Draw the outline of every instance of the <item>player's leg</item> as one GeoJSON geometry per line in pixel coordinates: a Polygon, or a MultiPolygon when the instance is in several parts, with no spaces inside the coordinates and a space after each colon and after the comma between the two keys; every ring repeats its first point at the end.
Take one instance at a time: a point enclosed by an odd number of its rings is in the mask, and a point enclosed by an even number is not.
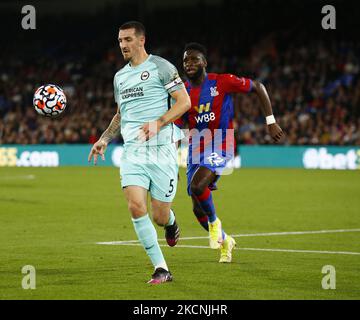
{"type": "Polygon", "coordinates": [[[212,171],[208,168],[204,166],[200,166],[196,171],[192,177],[190,185],[191,195],[197,200],[201,207],[206,213],[208,217],[209,226],[210,246],[211,248],[216,249],[220,248],[222,244],[226,237],[226,235],[221,226],[221,221],[217,217],[214,203],[211,190],[209,189],[209,185],[215,182],[217,178],[216,173],[212,171]]]}
{"type": "MultiPolygon", "coordinates": [[[[146,170],[150,178],[150,184],[149,191],[151,195],[151,200],[153,216],[154,221],[159,225],[164,226],[166,235],[169,245],[175,245],[179,236],[179,230],[175,221],[175,216],[171,209],[171,204],[176,192],[178,176],[177,155],[175,144],[171,144],[167,145],[150,146],[149,151],[149,162],[146,168],[146,170]],[[170,228],[173,232],[172,237],[172,241],[169,241],[169,232],[170,228]]],[[[172,281],[172,276],[167,267],[166,268],[160,267],[155,269],[155,271],[150,282],[155,284],[170,281],[172,281]]]]}
{"type": "Polygon", "coordinates": [[[180,234],[180,230],[176,222],[175,215],[171,207],[172,203],[160,201],[156,199],[152,198],[151,202],[152,204],[153,217],[155,224],[156,222],[159,226],[163,226],[165,230],[165,237],[168,245],[172,247],[176,245],[178,241],[180,234]]]}
{"type": "Polygon", "coordinates": [[[215,207],[212,198],[211,190],[209,189],[209,185],[215,181],[217,177],[215,173],[208,168],[203,166],[199,166],[191,178],[190,187],[191,194],[192,196],[206,213],[208,217],[211,224],[217,219],[215,207]]]}
{"type": "Polygon", "coordinates": [[[178,240],[180,231],[176,221],[174,212],[171,208],[171,204],[175,196],[177,188],[178,179],[177,150],[175,145],[163,145],[157,147],[157,163],[152,166],[150,171],[151,179],[151,183],[150,190],[153,215],[154,221],[160,226],[164,226],[166,239],[169,246],[175,246],[178,240]]]}
{"type": "Polygon", "coordinates": [[[127,200],[128,204],[128,208],[131,214],[134,227],[136,233],[140,242],[144,248],[147,254],[150,258],[155,270],[160,268],[164,270],[169,271],[157,239],[157,233],[153,224],[147,212],[147,208],[146,204],[147,200],[147,190],[142,187],[134,185],[130,185],[123,188],[125,196],[127,200]]]}
{"type": "Polygon", "coordinates": [[[132,219],[137,219],[142,217],[146,215],[147,213],[147,194],[148,190],[143,187],[136,185],[129,185],[124,187],[123,188],[124,194],[127,201],[128,209],[130,211],[132,219]]]}
{"type": "Polygon", "coordinates": [[[199,165],[195,164],[188,164],[187,167],[187,173],[186,171],[187,179],[187,191],[188,195],[192,198],[193,210],[193,212],[198,221],[203,228],[207,231],[209,230],[208,227],[208,218],[207,213],[203,210],[199,201],[196,196],[192,193],[191,188],[191,184],[193,177],[198,169],[199,169],[199,165]]]}
{"type": "Polygon", "coordinates": [[[193,212],[199,223],[206,231],[209,231],[208,220],[208,216],[204,210],[202,208],[199,202],[195,196],[193,195],[191,196],[192,200],[193,208],[193,212]]]}
{"type": "Polygon", "coordinates": [[[232,251],[236,244],[235,240],[224,232],[221,225],[221,221],[216,216],[215,207],[213,204],[212,195],[209,186],[214,184],[216,182],[217,178],[216,174],[206,167],[199,167],[194,173],[190,181],[190,187],[193,204],[193,211],[199,222],[204,228],[204,229],[209,231],[210,241],[210,247],[215,248],[219,248],[218,244],[221,237],[221,242],[220,249],[221,253],[219,262],[228,263],[232,261],[232,251]]]}

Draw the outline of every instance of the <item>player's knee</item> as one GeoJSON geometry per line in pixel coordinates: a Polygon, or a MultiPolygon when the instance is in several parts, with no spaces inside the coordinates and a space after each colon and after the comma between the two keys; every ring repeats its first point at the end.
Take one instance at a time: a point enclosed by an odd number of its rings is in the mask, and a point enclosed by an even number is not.
{"type": "Polygon", "coordinates": [[[169,208],[165,206],[159,206],[153,205],[153,221],[159,226],[163,226],[167,224],[169,219],[170,208],[169,208]]]}
{"type": "Polygon", "coordinates": [[[144,215],[147,211],[146,205],[143,203],[139,201],[129,201],[128,204],[128,208],[133,217],[139,217],[144,215]]]}
{"type": "Polygon", "coordinates": [[[191,183],[190,187],[192,194],[197,195],[195,196],[199,196],[204,193],[205,190],[207,186],[201,183],[191,183]]]}
{"type": "Polygon", "coordinates": [[[163,226],[167,224],[169,219],[169,218],[164,215],[158,215],[154,214],[153,217],[154,222],[159,226],[163,226]]]}

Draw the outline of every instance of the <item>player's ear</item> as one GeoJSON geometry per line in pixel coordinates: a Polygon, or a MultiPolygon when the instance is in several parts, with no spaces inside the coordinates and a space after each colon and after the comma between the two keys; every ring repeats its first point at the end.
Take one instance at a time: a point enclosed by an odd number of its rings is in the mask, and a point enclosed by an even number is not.
{"type": "Polygon", "coordinates": [[[144,45],[145,45],[145,36],[143,35],[142,34],[139,38],[141,44],[144,45]]]}

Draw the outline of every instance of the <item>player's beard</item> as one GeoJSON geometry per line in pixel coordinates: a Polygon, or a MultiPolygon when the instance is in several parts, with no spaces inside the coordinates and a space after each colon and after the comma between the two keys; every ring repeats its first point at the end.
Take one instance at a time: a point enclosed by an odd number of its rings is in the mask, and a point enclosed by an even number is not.
{"type": "Polygon", "coordinates": [[[130,58],[132,57],[123,55],[123,58],[125,62],[128,62],[132,59],[130,58]]]}
{"type": "Polygon", "coordinates": [[[190,75],[186,73],[187,78],[193,81],[194,81],[198,80],[201,76],[203,71],[200,67],[194,74],[190,75]]]}
{"type": "Polygon", "coordinates": [[[129,50],[128,52],[127,50],[126,55],[123,51],[123,60],[124,58],[125,62],[129,62],[131,60],[132,56],[132,55],[129,54],[129,50]]]}

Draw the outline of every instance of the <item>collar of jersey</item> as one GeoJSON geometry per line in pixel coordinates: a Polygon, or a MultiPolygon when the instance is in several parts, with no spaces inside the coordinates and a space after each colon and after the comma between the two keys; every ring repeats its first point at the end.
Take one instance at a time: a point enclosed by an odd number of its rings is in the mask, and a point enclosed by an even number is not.
{"type": "Polygon", "coordinates": [[[145,60],[140,64],[134,67],[132,66],[131,65],[129,61],[128,66],[132,69],[136,69],[143,65],[143,64],[147,62],[152,55],[153,54],[149,54],[147,58],[145,59],[147,60],[145,60]]]}

